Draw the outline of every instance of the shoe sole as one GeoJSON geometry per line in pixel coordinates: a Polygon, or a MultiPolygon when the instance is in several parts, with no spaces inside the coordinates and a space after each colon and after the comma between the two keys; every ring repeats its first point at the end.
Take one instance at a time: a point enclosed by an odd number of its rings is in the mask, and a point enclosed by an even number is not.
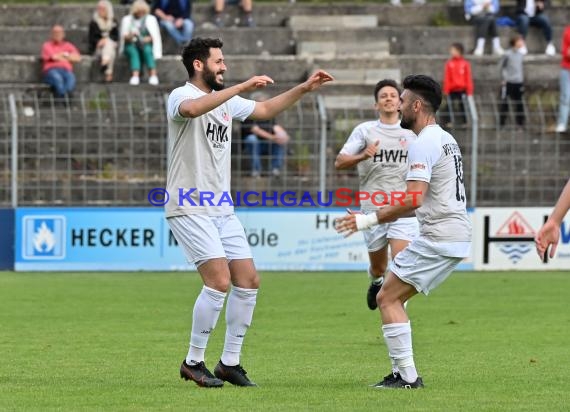
{"type": "Polygon", "coordinates": [[[181,371],[180,373],[180,377],[186,381],[192,381],[196,383],[199,387],[210,388],[219,388],[223,387],[224,383],[218,384],[211,384],[197,380],[190,376],[190,377],[185,374],[185,373],[181,371]]]}

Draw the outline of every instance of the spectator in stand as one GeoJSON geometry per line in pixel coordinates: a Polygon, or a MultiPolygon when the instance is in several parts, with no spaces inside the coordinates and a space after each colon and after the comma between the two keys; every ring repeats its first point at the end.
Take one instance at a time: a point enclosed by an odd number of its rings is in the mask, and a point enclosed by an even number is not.
{"type": "Polygon", "coordinates": [[[214,24],[220,28],[224,26],[223,16],[223,12],[226,4],[235,5],[239,4],[242,8],[245,19],[245,25],[248,27],[255,27],[255,23],[252,14],[252,0],[214,0],[214,9],[215,13],[214,24]]]}
{"type": "MultiPolygon", "coordinates": [[[[517,14],[516,22],[517,30],[523,37],[524,40],[528,33],[529,25],[535,26],[542,29],[547,45],[544,53],[552,57],[557,53],[552,42],[552,28],[548,17],[545,13],[547,6],[547,0],[517,0],[516,10],[517,14]]],[[[529,53],[525,45],[520,51],[523,55],[529,53]]]]}
{"type": "MultiPolygon", "coordinates": [[[[135,1],[133,0],[121,0],[120,3],[122,5],[130,5],[135,1]]],[[[146,2],[150,5],[152,2],[152,0],[146,0],[146,2]]]]}
{"type": "Polygon", "coordinates": [[[182,46],[191,40],[194,29],[194,24],[191,19],[192,5],[192,0],[156,0],[152,6],[153,14],[157,17],[160,24],[176,42],[178,46],[182,46]]]}
{"type": "MultiPolygon", "coordinates": [[[[261,155],[271,155],[270,167],[272,175],[276,177],[280,176],[282,166],[283,166],[286,145],[290,139],[288,134],[282,126],[276,123],[275,119],[262,121],[246,120],[242,126],[242,136],[244,136],[245,153],[251,156],[251,164],[252,168],[251,173],[251,177],[259,177],[261,172],[261,155]]],[[[267,101],[269,97],[266,93],[259,92],[253,94],[251,98],[259,102],[267,101]]]]}
{"type": "Polygon", "coordinates": [[[104,73],[106,82],[111,82],[113,78],[113,69],[116,53],[118,38],[118,24],[114,16],[112,4],[109,0],[100,0],[98,3],[89,26],[88,40],[89,44],[89,50],[90,54],[94,54],[100,60],[101,70],[104,73]]]}
{"type": "Polygon", "coordinates": [[[446,62],[444,70],[443,90],[444,94],[447,98],[448,115],[450,120],[454,120],[454,113],[459,117],[462,124],[465,125],[467,121],[463,100],[465,96],[472,96],[474,89],[470,63],[464,57],[464,46],[460,43],[453,43],[449,49],[450,59],[446,62]]]}
{"type": "Polygon", "coordinates": [[[65,41],[65,29],[60,25],[54,25],[51,30],[51,39],[47,41],[43,44],[41,52],[43,81],[52,87],[55,97],[61,99],[69,97],[75,88],[76,80],[73,70],[73,64],[80,62],[81,58],[79,51],[72,43],[65,41]]]}
{"type": "Polygon", "coordinates": [[[120,35],[120,53],[124,53],[128,58],[132,74],[129,84],[135,86],[140,84],[140,74],[143,65],[147,67],[149,71],[149,76],[148,81],[150,85],[158,85],[159,81],[156,68],[156,60],[162,58],[162,43],[159,24],[156,18],[150,14],[150,6],[143,0],[135,0],[131,7],[130,13],[124,17],[121,22],[120,35]]]}
{"type": "Polygon", "coordinates": [[[524,91],[524,86],[523,49],[525,46],[524,38],[519,33],[511,38],[510,43],[511,47],[502,57],[499,64],[501,72],[502,83],[501,86],[500,123],[502,128],[505,124],[509,108],[508,99],[512,100],[514,104],[516,112],[515,111],[516,122],[519,127],[524,127],[525,119],[524,108],[522,98],[524,91]]]}
{"type": "Polygon", "coordinates": [[[564,30],[561,45],[561,53],[562,57],[560,75],[560,91],[559,112],[557,124],[555,131],[558,133],[563,133],[567,131],[567,126],[570,109],[570,25],[567,25],[564,30]]]}
{"type": "Polygon", "coordinates": [[[493,53],[497,55],[502,55],[504,51],[501,46],[496,23],[496,15],[499,10],[499,0],[465,0],[464,5],[466,20],[472,22],[475,28],[476,46],[473,54],[477,56],[482,56],[484,52],[486,36],[489,35],[492,39],[493,49],[493,53]]]}

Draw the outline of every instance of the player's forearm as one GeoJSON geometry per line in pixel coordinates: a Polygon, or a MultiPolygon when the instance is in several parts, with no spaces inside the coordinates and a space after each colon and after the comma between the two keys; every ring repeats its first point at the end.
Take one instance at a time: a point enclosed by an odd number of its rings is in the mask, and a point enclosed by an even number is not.
{"type": "Polygon", "coordinates": [[[306,92],[304,85],[300,84],[289,90],[264,102],[258,102],[256,113],[254,119],[259,120],[266,120],[274,118],[280,113],[295,104],[306,92]]]}
{"type": "Polygon", "coordinates": [[[550,217],[557,225],[560,225],[565,216],[570,208],[570,179],[565,186],[560,196],[550,217]]]}
{"type": "Polygon", "coordinates": [[[189,118],[195,118],[207,113],[226,102],[228,100],[240,93],[240,85],[236,85],[225,89],[224,89],[215,93],[209,93],[197,99],[188,99],[181,103],[179,107],[179,112],[181,116],[189,118]]]}
{"type": "Polygon", "coordinates": [[[376,214],[379,224],[393,222],[400,218],[411,217],[415,215],[415,210],[421,206],[421,197],[418,192],[408,192],[404,198],[400,200],[398,199],[394,201],[400,202],[392,206],[383,207],[377,210],[376,214]]]}
{"type": "Polygon", "coordinates": [[[353,155],[343,154],[339,154],[335,161],[335,168],[338,170],[350,169],[357,165],[359,162],[363,160],[363,156],[361,154],[353,155]]]}

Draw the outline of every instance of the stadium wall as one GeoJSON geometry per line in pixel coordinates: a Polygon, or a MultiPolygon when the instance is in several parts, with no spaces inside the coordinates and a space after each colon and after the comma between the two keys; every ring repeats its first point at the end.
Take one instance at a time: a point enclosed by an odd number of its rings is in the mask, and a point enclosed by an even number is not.
{"type": "MultiPolygon", "coordinates": [[[[186,263],[181,251],[170,232],[162,210],[157,208],[18,208],[15,213],[15,269],[19,271],[73,271],[194,270],[193,266],[186,263]]],[[[242,222],[258,268],[264,271],[278,270],[313,271],[330,270],[337,271],[363,270],[367,269],[367,255],[361,233],[345,239],[336,233],[332,221],[346,212],[340,208],[278,208],[250,209],[241,208],[236,212],[242,222]]],[[[469,210],[473,225],[473,254],[460,265],[459,270],[537,270],[570,269],[570,218],[564,221],[561,232],[561,241],[556,258],[550,261],[540,261],[534,252],[533,240],[536,232],[550,212],[550,208],[479,208],[469,210]]]]}

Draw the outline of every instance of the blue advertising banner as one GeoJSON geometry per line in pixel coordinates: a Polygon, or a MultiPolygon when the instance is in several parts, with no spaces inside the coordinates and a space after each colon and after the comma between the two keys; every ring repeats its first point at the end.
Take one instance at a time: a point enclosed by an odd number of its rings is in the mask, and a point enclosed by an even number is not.
{"type": "MultiPolygon", "coordinates": [[[[16,212],[16,245],[15,268],[20,271],[105,270],[111,271],[134,270],[187,270],[194,269],[193,265],[188,264],[169,229],[162,209],[150,208],[19,208],[16,212]]],[[[332,220],[346,213],[344,209],[322,208],[273,208],[256,209],[237,209],[237,214],[242,223],[258,269],[263,270],[367,270],[368,258],[362,234],[356,234],[346,239],[335,232],[332,220]]],[[[466,261],[460,269],[472,268],[471,261],[466,261]]]]}
{"type": "Polygon", "coordinates": [[[10,270],[14,268],[14,209],[0,209],[0,270],[10,270]]]}

